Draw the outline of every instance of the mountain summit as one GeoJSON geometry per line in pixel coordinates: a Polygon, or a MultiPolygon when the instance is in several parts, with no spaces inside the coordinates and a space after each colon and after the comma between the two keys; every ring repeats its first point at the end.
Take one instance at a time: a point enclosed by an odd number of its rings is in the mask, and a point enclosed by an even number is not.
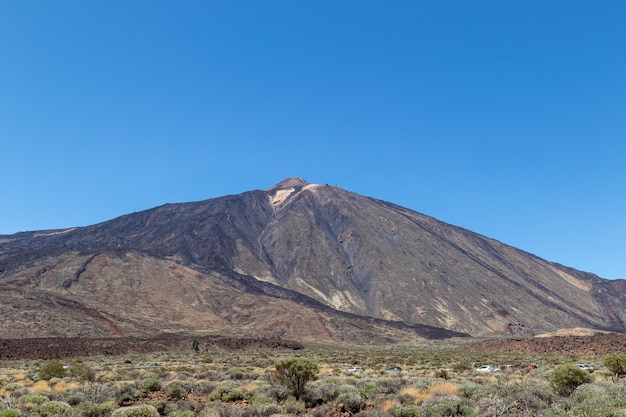
{"type": "Polygon", "coordinates": [[[305,341],[393,342],[418,337],[436,338],[501,333],[533,333],[553,331],[567,326],[623,331],[625,315],[624,281],[611,281],[547,261],[497,241],[388,202],[366,197],[329,185],[311,184],[300,178],[288,178],[269,188],[192,203],[168,204],[87,227],[61,230],[20,233],[0,238],[1,337],[147,335],[169,332],[273,336],[305,341]]]}

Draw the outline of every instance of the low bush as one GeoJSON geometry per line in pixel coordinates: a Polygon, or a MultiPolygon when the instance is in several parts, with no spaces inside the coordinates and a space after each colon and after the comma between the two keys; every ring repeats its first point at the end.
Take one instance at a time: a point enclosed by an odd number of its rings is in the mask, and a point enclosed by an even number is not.
{"type": "MultiPolygon", "coordinates": [[[[266,395],[271,398],[278,402],[282,402],[286,400],[290,395],[291,391],[284,386],[276,385],[277,386],[272,386],[267,389],[266,395]]],[[[212,394],[212,399],[214,396],[212,394]]]]}
{"type": "Polygon", "coordinates": [[[70,375],[77,378],[82,381],[91,381],[89,382],[95,381],[96,377],[95,371],[84,363],[77,363],[79,362],[73,364],[69,367],[68,371],[70,375]]]}
{"type": "Polygon", "coordinates": [[[13,392],[18,390],[24,388],[24,385],[20,383],[16,382],[15,382],[7,384],[3,387],[4,391],[9,392],[13,392]]]}
{"type": "Polygon", "coordinates": [[[241,389],[231,386],[220,386],[213,391],[210,398],[216,401],[227,402],[241,401],[245,399],[246,395],[241,389]]]}
{"type": "Polygon", "coordinates": [[[169,405],[167,402],[163,401],[158,401],[150,403],[157,411],[161,416],[165,416],[169,414],[174,410],[173,406],[169,405]]]}
{"type": "Polygon", "coordinates": [[[159,413],[154,406],[144,404],[142,405],[138,405],[126,407],[119,408],[113,411],[111,417],[159,417],[159,413]]]}
{"type": "Polygon", "coordinates": [[[34,408],[34,411],[41,417],[58,417],[67,416],[71,415],[73,411],[71,406],[64,402],[54,401],[50,401],[34,408]]]}
{"type": "Polygon", "coordinates": [[[51,360],[46,363],[40,370],[38,374],[39,379],[44,380],[49,380],[52,378],[61,378],[65,377],[67,373],[66,369],[61,361],[54,359],[56,360],[51,360]]]}
{"type": "Polygon", "coordinates": [[[192,411],[177,411],[170,414],[169,413],[169,417],[194,417],[195,415],[196,414],[192,411]]]}
{"type": "Polygon", "coordinates": [[[82,403],[75,407],[80,413],[82,417],[109,417],[115,408],[112,404],[109,403],[95,404],[88,402],[86,403],[82,403]]]}
{"type": "Polygon", "coordinates": [[[580,385],[591,382],[591,378],[588,372],[571,363],[568,363],[557,366],[550,376],[550,382],[553,388],[559,395],[568,396],[580,385]]]}
{"type": "Polygon", "coordinates": [[[215,389],[217,385],[215,384],[216,383],[203,381],[204,382],[196,383],[198,384],[193,384],[190,388],[190,393],[196,395],[208,395],[212,393],[215,389]]]}
{"type": "Polygon", "coordinates": [[[190,388],[190,384],[182,381],[175,380],[167,384],[164,391],[168,398],[176,400],[180,400],[185,398],[188,396],[190,388]]]}
{"type": "Polygon", "coordinates": [[[353,414],[361,411],[364,407],[365,402],[358,391],[355,389],[354,391],[341,393],[336,400],[338,404],[339,403],[343,405],[344,410],[349,412],[353,414]]]}
{"type": "Polygon", "coordinates": [[[415,406],[396,406],[393,411],[393,417],[427,417],[422,410],[415,406]]]}
{"type": "Polygon", "coordinates": [[[152,378],[150,378],[143,380],[140,384],[140,388],[146,391],[151,392],[156,392],[161,390],[162,389],[162,385],[160,381],[156,379],[152,378]]]}
{"type": "Polygon", "coordinates": [[[430,416],[474,416],[476,413],[470,406],[462,402],[460,398],[454,396],[442,395],[437,395],[423,403],[420,409],[423,410],[425,415],[430,416]]]}
{"type": "Polygon", "coordinates": [[[27,394],[18,398],[17,401],[18,403],[26,405],[30,407],[31,406],[39,405],[49,401],[49,398],[46,396],[31,394],[27,394]]]}
{"type": "Polygon", "coordinates": [[[84,394],[80,392],[76,392],[69,395],[63,399],[66,403],[72,406],[75,406],[85,401],[85,394],[84,394]]]}

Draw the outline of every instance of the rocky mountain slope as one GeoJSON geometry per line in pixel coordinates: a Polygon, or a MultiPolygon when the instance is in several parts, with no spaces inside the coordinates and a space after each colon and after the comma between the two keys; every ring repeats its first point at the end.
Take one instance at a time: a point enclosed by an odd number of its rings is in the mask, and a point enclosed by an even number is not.
{"type": "Polygon", "coordinates": [[[290,178],[268,189],[185,204],[169,204],[83,228],[20,233],[0,238],[0,337],[97,336],[143,336],[166,332],[238,335],[270,335],[304,341],[342,341],[384,343],[420,337],[448,337],[466,334],[485,335],[499,332],[542,333],[564,327],[582,327],[623,331],[626,315],[624,281],[612,281],[549,262],[499,242],[393,204],[326,185],[310,184],[300,178],[290,178]]]}

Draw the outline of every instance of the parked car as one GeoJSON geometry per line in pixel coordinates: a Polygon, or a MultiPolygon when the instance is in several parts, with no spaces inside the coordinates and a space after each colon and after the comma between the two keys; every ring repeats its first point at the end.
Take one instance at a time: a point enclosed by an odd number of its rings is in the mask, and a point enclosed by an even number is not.
{"type": "Polygon", "coordinates": [[[493,372],[500,371],[500,368],[490,365],[483,365],[477,368],[476,367],[476,371],[481,372],[493,372]]]}
{"type": "Polygon", "coordinates": [[[354,366],[349,368],[348,367],[347,372],[361,372],[362,370],[362,368],[354,366]]]}
{"type": "Polygon", "coordinates": [[[577,365],[580,369],[585,370],[589,372],[593,372],[594,370],[593,366],[588,364],[577,364],[577,365]]]}
{"type": "Polygon", "coordinates": [[[395,367],[391,367],[386,371],[391,372],[401,372],[403,368],[399,367],[393,366],[395,367]]]}

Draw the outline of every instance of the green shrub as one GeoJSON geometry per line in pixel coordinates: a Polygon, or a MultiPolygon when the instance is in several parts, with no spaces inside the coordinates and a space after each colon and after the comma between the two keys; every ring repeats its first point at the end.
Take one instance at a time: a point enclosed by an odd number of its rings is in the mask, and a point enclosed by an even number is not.
{"type": "Polygon", "coordinates": [[[246,393],[239,389],[235,387],[229,386],[219,386],[213,391],[211,395],[211,399],[215,401],[228,402],[240,401],[246,399],[246,393]]]}
{"type": "Polygon", "coordinates": [[[190,393],[197,395],[206,395],[210,394],[215,390],[216,386],[216,384],[212,382],[208,382],[205,381],[194,384],[190,387],[190,393]]]}
{"type": "Polygon", "coordinates": [[[553,388],[559,395],[568,396],[580,385],[591,382],[591,377],[588,372],[571,363],[568,363],[557,366],[552,373],[550,377],[550,382],[553,388]]]}
{"type": "Polygon", "coordinates": [[[163,401],[157,401],[150,404],[155,407],[155,408],[159,414],[159,415],[164,416],[169,414],[174,410],[173,406],[169,405],[167,402],[163,401]]]}
{"type": "Polygon", "coordinates": [[[22,404],[32,404],[39,405],[49,401],[49,398],[45,396],[38,395],[32,394],[27,394],[18,398],[17,401],[18,402],[22,404]]]}
{"type": "Polygon", "coordinates": [[[608,354],[603,360],[604,365],[613,375],[614,380],[617,381],[621,376],[626,375],[626,355],[622,354],[608,354]]]}
{"type": "Polygon", "coordinates": [[[475,411],[467,405],[462,403],[459,398],[452,396],[434,396],[425,402],[420,408],[424,411],[425,415],[430,416],[475,416],[475,411]]]}
{"type": "Polygon", "coordinates": [[[189,393],[189,384],[182,381],[172,381],[166,385],[165,389],[165,393],[169,398],[177,400],[183,399],[187,397],[189,393]]]}
{"type": "Polygon", "coordinates": [[[188,411],[179,411],[169,414],[169,417],[194,417],[195,415],[196,414],[192,411],[186,410],[188,411]]]}
{"type": "Polygon", "coordinates": [[[79,404],[76,408],[77,410],[81,411],[81,417],[106,417],[110,416],[115,407],[109,403],[95,404],[89,403],[88,402],[79,404]]]}
{"type": "Polygon", "coordinates": [[[13,392],[18,390],[22,388],[24,388],[23,384],[15,382],[14,383],[10,383],[6,385],[5,385],[3,389],[7,392],[13,392]]]}
{"type": "Polygon", "coordinates": [[[414,406],[410,406],[406,407],[402,406],[397,406],[394,408],[393,415],[395,417],[426,417],[426,415],[418,408],[414,406]]]}
{"type": "Polygon", "coordinates": [[[467,371],[473,369],[472,364],[470,361],[466,360],[461,360],[461,361],[454,363],[452,367],[453,370],[458,372],[467,371]]]}
{"type": "Polygon", "coordinates": [[[20,417],[21,415],[20,410],[14,409],[8,409],[0,412],[0,417],[20,417]]]}
{"type": "Polygon", "coordinates": [[[349,411],[353,414],[359,412],[363,408],[365,403],[359,392],[355,390],[351,392],[345,392],[340,394],[337,399],[337,403],[342,403],[345,411],[349,411]]]}
{"type": "Polygon", "coordinates": [[[70,375],[79,379],[82,381],[89,381],[91,382],[95,380],[96,374],[94,370],[87,365],[83,363],[77,362],[72,365],[68,370],[70,375]]]}
{"type": "Polygon", "coordinates": [[[71,406],[75,406],[85,401],[85,394],[84,394],[80,392],[76,392],[69,395],[63,399],[64,401],[65,402],[71,406]]]}
{"type": "Polygon", "coordinates": [[[275,364],[274,379],[284,386],[291,390],[297,401],[304,392],[306,384],[316,378],[319,368],[317,364],[310,359],[306,358],[286,358],[275,364]]]}
{"type": "Polygon", "coordinates": [[[288,414],[299,415],[303,413],[305,409],[305,405],[304,402],[293,399],[295,398],[291,398],[287,400],[286,400],[284,404],[284,411],[288,414]]]}
{"type": "Polygon", "coordinates": [[[34,411],[41,417],[58,417],[67,416],[72,414],[72,407],[68,404],[64,402],[54,401],[49,401],[39,406],[35,407],[34,411]]]}
{"type": "Polygon", "coordinates": [[[361,396],[367,399],[378,392],[378,386],[373,382],[369,381],[359,385],[359,392],[361,396]]]}
{"type": "Polygon", "coordinates": [[[126,407],[122,407],[117,409],[113,411],[111,417],[159,417],[159,413],[154,406],[144,404],[142,405],[138,405],[126,407]]]}
{"type": "Polygon", "coordinates": [[[149,378],[141,382],[140,387],[142,389],[149,392],[156,392],[161,390],[162,386],[161,382],[153,378],[149,378]]]}
{"type": "Polygon", "coordinates": [[[136,399],[135,398],[132,394],[128,393],[124,393],[120,394],[117,399],[117,404],[120,406],[125,407],[123,406],[128,406],[134,403],[136,399]]]}
{"type": "Polygon", "coordinates": [[[47,362],[42,368],[39,372],[38,375],[41,380],[48,380],[52,378],[61,378],[65,377],[67,373],[66,369],[61,361],[55,359],[47,362]]]}

